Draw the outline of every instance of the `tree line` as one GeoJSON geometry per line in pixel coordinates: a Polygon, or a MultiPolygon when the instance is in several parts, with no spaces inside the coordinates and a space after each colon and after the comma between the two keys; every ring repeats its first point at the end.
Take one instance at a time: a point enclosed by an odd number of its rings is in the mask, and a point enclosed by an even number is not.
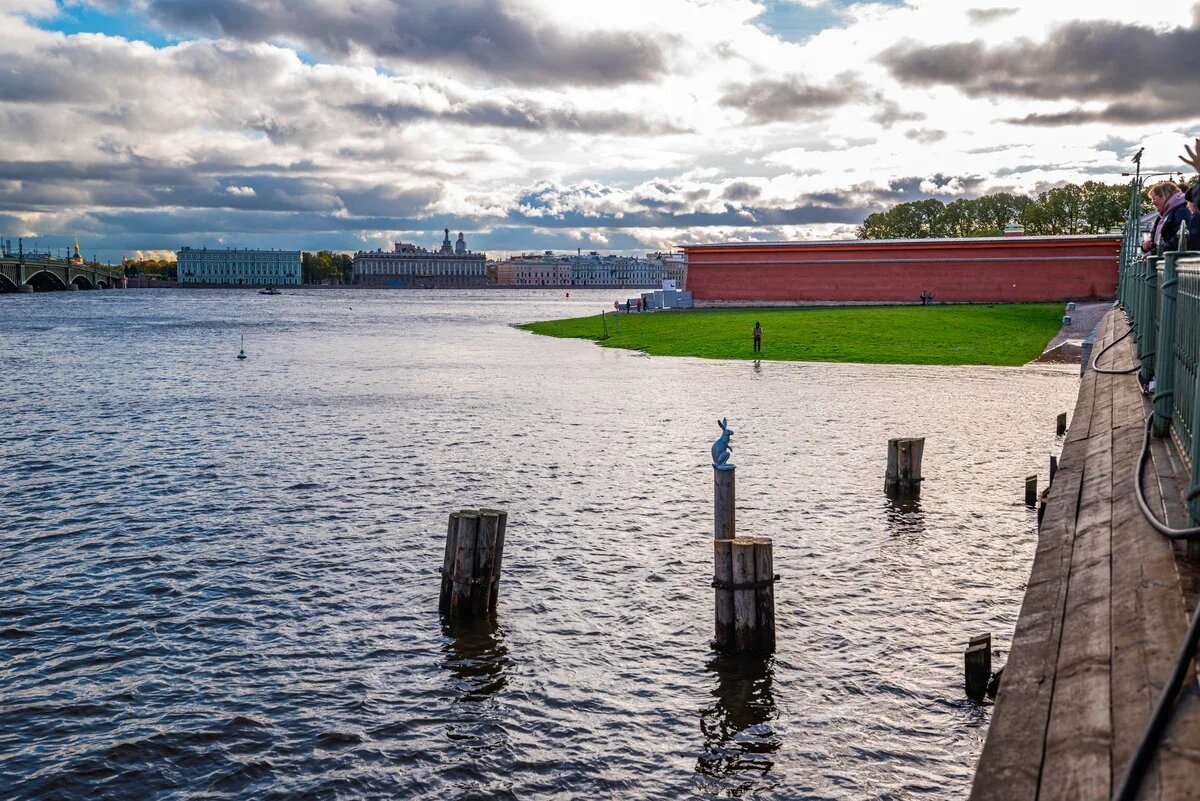
{"type": "MultiPolygon", "coordinates": [[[[1034,197],[1004,192],[968,199],[959,199],[947,204],[933,198],[899,204],[886,211],[869,215],[856,231],[858,239],[939,238],[1001,236],[1006,225],[1019,224],[1027,235],[1086,234],[1103,233],[1123,225],[1130,201],[1130,183],[1110,184],[1088,181],[1080,185],[1068,184],[1047,190],[1034,197]]],[[[1148,198],[1142,197],[1143,213],[1151,209],[1148,198]]]]}
{"type": "Polygon", "coordinates": [[[302,252],[302,281],[307,284],[317,284],[329,281],[333,282],[350,283],[352,278],[352,255],[324,250],[314,253],[302,252]]]}

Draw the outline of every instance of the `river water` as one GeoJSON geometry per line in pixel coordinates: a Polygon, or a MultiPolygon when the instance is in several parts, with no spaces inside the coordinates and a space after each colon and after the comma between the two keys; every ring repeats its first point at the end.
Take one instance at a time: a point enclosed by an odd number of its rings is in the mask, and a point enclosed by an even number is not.
{"type": "Polygon", "coordinates": [[[734,362],[649,357],[578,341],[536,337],[508,323],[597,312],[612,303],[613,292],[434,292],[311,290],[264,298],[248,291],[141,290],[0,296],[0,798],[206,798],[964,798],[991,710],[964,700],[961,654],[970,635],[991,630],[1003,663],[1035,548],[1035,515],[1022,505],[1024,476],[1046,470],[1057,412],[1074,408],[1077,367],[957,368],[734,362]],[[712,656],[712,443],[724,415],[734,430],[739,533],[774,537],[778,650],[773,659],[736,662],[712,656]],[[447,513],[481,505],[507,508],[509,519],[497,625],[447,630],[436,612],[447,513]],[[920,502],[897,508],[881,492],[888,437],[927,436],[920,502]],[[248,360],[234,360],[243,334],[248,360]]]}

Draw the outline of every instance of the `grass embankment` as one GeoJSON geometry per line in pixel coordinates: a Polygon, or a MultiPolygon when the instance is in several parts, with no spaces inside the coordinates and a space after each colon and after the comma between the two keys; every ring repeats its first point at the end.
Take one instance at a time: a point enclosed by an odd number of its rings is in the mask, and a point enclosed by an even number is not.
{"type": "Polygon", "coordinates": [[[1061,326],[1062,304],[1000,304],[873,307],[813,307],[782,309],[720,309],[621,314],[618,334],[613,314],[607,314],[607,339],[603,339],[605,326],[600,316],[528,323],[519,327],[547,336],[592,339],[604,346],[642,351],[654,355],[711,358],[909,364],[1018,366],[1037,358],[1061,326]],[[752,329],[757,320],[763,327],[762,353],[752,352],[752,329]]]}

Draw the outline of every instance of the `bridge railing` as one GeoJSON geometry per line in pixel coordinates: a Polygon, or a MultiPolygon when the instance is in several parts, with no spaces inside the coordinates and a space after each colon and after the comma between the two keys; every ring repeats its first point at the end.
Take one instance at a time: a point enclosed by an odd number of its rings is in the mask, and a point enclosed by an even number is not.
{"type": "Polygon", "coordinates": [[[1139,187],[1132,193],[1119,266],[1118,300],[1130,321],[1139,361],[1136,370],[1142,386],[1153,387],[1152,431],[1156,437],[1170,437],[1191,475],[1188,497],[1189,514],[1194,525],[1200,524],[1200,252],[1185,251],[1188,241],[1185,229],[1179,239],[1179,251],[1143,255],[1141,244],[1139,187]]]}

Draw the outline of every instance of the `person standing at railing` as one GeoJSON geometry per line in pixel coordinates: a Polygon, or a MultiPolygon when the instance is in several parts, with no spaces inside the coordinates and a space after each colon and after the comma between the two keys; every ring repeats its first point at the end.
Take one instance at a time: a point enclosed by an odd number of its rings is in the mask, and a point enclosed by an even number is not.
{"type": "Polygon", "coordinates": [[[1168,181],[1163,181],[1152,186],[1149,191],[1150,199],[1159,215],[1154,225],[1151,240],[1143,244],[1143,251],[1147,253],[1160,253],[1178,249],[1180,225],[1190,226],[1192,215],[1188,209],[1185,196],[1175,183],[1168,181]]]}

